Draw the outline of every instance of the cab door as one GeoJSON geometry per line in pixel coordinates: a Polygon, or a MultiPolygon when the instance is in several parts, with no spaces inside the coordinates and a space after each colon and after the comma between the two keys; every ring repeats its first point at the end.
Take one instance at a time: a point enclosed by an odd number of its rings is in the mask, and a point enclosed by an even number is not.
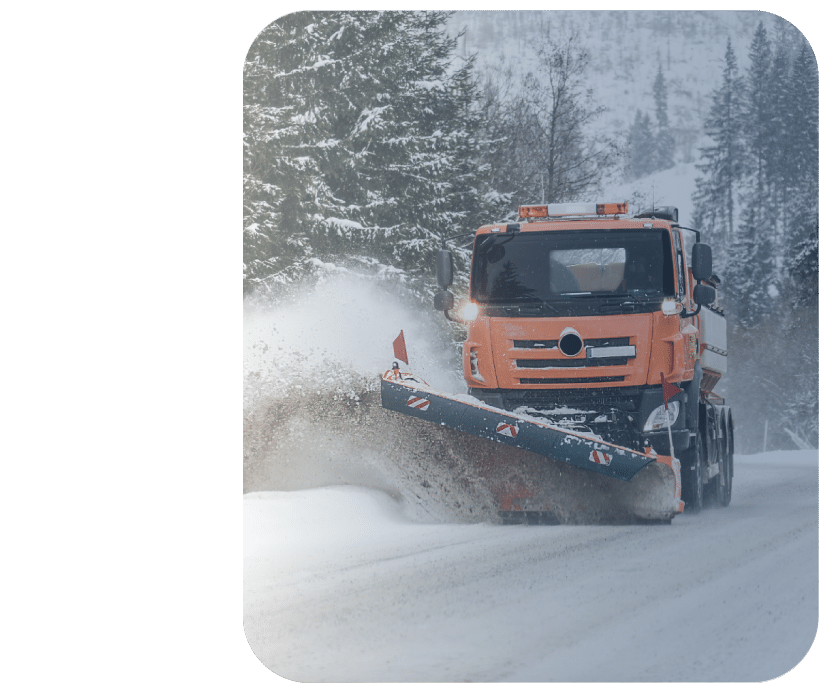
{"type": "MultiPolygon", "coordinates": [[[[690,287],[692,283],[691,274],[686,260],[685,243],[681,232],[673,227],[672,232],[676,270],[678,298],[688,312],[694,311],[691,308],[690,287]]],[[[690,317],[680,318],[680,326],[681,348],[683,360],[683,368],[686,373],[684,380],[693,375],[695,363],[699,356],[700,349],[699,330],[696,324],[696,319],[690,317]]]]}

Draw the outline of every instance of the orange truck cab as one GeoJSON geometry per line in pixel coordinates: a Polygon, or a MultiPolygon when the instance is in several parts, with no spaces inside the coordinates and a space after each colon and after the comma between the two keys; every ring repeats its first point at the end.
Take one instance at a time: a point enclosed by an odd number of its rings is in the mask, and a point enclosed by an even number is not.
{"type": "Polygon", "coordinates": [[[680,228],[676,207],[663,207],[629,217],[627,203],[616,204],[557,204],[519,207],[520,222],[478,227],[473,239],[469,299],[456,311],[448,287],[452,281],[452,260],[447,248],[438,253],[438,285],[444,290],[435,296],[435,307],[468,326],[468,335],[463,347],[464,375],[470,395],[493,407],[544,417],[557,426],[597,436],[634,450],[681,454],[693,449],[700,425],[701,397],[709,393],[720,375],[716,367],[705,372],[701,365],[701,307],[715,304],[717,280],[712,274],[711,249],[701,243],[698,231],[680,228]],[[662,380],[679,386],[682,391],[665,404],[662,380]],[[697,233],[693,248],[686,247],[681,229],[697,233]]]}

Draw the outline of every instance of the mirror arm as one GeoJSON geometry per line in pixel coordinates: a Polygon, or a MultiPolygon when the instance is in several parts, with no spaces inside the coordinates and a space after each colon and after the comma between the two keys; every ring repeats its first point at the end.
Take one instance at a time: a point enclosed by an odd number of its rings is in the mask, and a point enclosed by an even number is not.
{"type": "Polygon", "coordinates": [[[689,231],[695,233],[696,238],[696,242],[701,242],[701,231],[699,231],[695,229],[682,226],[676,226],[680,229],[689,231]]]}
{"type": "Polygon", "coordinates": [[[703,305],[698,305],[694,311],[690,313],[686,312],[685,305],[682,311],[679,316],[682,318],[690,318],[696,316],[700,311],[703,305]]]}
{"type": "Polygon", "coordinates": [[[472,231],[468,231],[468,232],[457,235],[444,238],[441,239],[441,249],[447,249],[446,244],[448,241],[476,234],[472,231]]]}
{"type": "MultiPolygon", "coordinates": [[[[696,309],[690,313],[687,312],[685,306],[683,308],[679,316],[682,318],[690,318],[698,315],[702,308],[703,304],[698,304],[696,309]]],[[[701,284],[702,282],[699,278],[696,282],[696,286],[701,284]]],[[[692,294],[693,297],[693,291],[692,294]]]]}

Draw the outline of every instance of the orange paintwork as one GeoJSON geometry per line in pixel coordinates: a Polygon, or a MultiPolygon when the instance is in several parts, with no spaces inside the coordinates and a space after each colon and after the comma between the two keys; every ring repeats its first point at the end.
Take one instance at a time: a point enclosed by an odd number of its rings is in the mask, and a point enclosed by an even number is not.
{"type": "Polygon", "coordinates": [[[490,326],[490,317],[480,316],[471,323],[468,332],[468,337],[463,345],[463,358],[465,379],[471,387],[488,388],[498,388],[494,363],[494,357],[491,347],[489,334],[490,326]],[[470,363],[470,353],[471,349],[476,349],[480,380],[472,376],[470,363]]]}
{"type": "MultiPolygon", "coordinates": [[[[657,313],[568,317],[536,317],[508,318],[481,316],[469,324],[468,337],[464,345],[464,376],[470,388],[513,389],[552,389],[603,388],[625,386],[659,385],[661,373],[665,374],[666,380],[675,383],[693,379],[695,361],[700,357],[698,319],[657,313]],[[585,350],[573,357],[566,356],[557,348],[514,348],[514,340],[557,340],[567,327],[576,330],[583,340],[626,337],[636,349],[636,356],[625,365],[518,368],[515,360],[587,360],[585,350]],[[470,350],[475,348],[479,377],[474,377],[470,369],[470,350]],[[556,379],[556,382],[530,383],[534,379],[556,379]],[[595,381],[608,377],[621,378],[613,381],[595,381]],[[587,382],[576,379],[595,379],[587,382]]],[[[591,219],[523,223],[521,233],[556,230],[603,229],[636,229],[648,224],[655,228],[671,228],[670,222],[654,219],[591,219]]],[[[504,230],[505,225],[480,227],[476,234],[489,234],[495,227],[504,230]]],[[[692,310],[688,289],[683,303],[687,310],[692,310]]],[[[691,274],[687,272],[686,286],[693,286],[691,274]]]]}

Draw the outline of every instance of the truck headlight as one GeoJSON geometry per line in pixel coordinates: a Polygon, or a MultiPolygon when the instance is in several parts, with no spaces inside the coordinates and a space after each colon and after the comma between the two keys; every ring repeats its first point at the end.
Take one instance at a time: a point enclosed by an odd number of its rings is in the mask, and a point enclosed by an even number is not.
{"type": "Polygon", "coordinates": [[[473,302],[469,302],[461,309],[461,314],[464,321],[470,322],[475,320],[478,315],[478,305],[473,302]]]}
{"type": "Polygon", "coordinates": [[[673,298],[667,298],[663,300],[661,307],[663,314],[667,316],[676,314],[680,313],[682,309],[682,305],[673,298]]]}
{"type": "Polygon", "coordinates": [[[644,426],[644,432],[649,432],[664,428],[667,428],[675,423],[678,417],[680,409],[680,404],[676,400],[668,403],[668,410],[662,405],[656,408],[650,413],[644,426]]]}

